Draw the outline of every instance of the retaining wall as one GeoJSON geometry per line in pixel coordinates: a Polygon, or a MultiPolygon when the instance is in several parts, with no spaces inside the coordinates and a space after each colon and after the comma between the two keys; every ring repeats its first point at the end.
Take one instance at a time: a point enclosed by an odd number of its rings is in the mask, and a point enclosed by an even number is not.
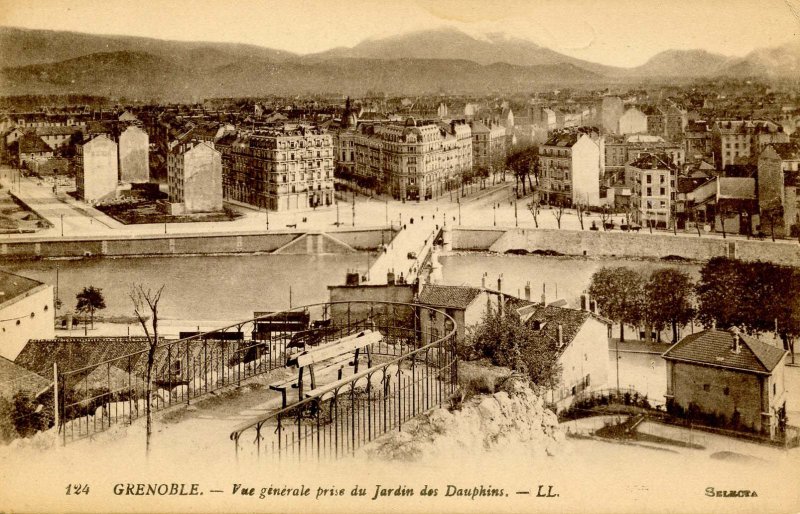
{"type": "Polygon", "coordinates": [[[486,250],[504,254],[507,250],[552,251],[567,255],[576,255],[660,258],[674,256],[695,260],[706,260],[718,256],[723,256],[745,260],[763,260],[786,265],[800,266],[800,245],[795,241],[744,240],[737,238],[724,239],[717,237],[697,237],[689,235],[634,233],[615,231],[576,231],[545,229],[515,229],[479,228],[473,229],[463,228],[454,228],[453,250],[486,250]]]}

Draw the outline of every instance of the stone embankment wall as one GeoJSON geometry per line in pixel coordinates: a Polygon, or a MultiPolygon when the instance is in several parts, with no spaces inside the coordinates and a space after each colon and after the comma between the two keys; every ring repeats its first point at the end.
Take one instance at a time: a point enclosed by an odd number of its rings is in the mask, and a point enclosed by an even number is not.
{"type": "Polygon", "coordinates": [[[483,449],[489,451],[513,448],[528,452],[531,457],[557,454],[564,437],[554,413],[544,408],[543,401],[521,379],[511,379],[506,382],[500,391],[493,394],[477,395],[465,401],[460,409],[451,411],[445,408],[438,408],[405,424],[401,431],[390,433],[367,446],[364,451],[368,457],[393,462],[398,460],[409,461],[425,460],[441,458],[456,459],[483,449]]]}
{"type": "Polygon", "coordinates": [[[663,258],[671,255],[694,260],[707,260],[714,257],[723,256],[745,260],[763,260],[786,265],[800,266],[800,245],[795,241],[748,240],[739,238],[698,237],[687,234],[655,233],[630,233],[618,231],[580,231],[541,229],[456,228],[453,232],[453,250],[480,250],[504,253],[510,250],[549,251],[572,255],[663,258]]]}
{"type": "Polygon", "coordinates": [[[319,233],[295,232],[191,234],[131,236],[114,236],[90,238],[69,237],[59,238],[39,238],[0,240],[0,260],[9,259],[104,257],[117,257],[146,255],[155,256],[237,253],[267,253],[279,250],[283,253],[305,254],[338,253],[377,249],[383,241],[387,243],[393,239],[395,232],[388,228],[376,228],[319,233]]]}

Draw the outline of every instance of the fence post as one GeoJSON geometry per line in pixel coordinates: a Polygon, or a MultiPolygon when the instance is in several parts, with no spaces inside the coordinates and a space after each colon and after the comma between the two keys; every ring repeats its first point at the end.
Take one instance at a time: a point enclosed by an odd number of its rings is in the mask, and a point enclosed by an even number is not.
{"type": "Polygon", "coordinates": [[[56,361],[53,362],[54,392],[54,425],[56,428],[57,433],[61,431],[59,410],[60,406],[59,389],[59,383],[58,366],[56,361]]]}
{"type": "Polygon", "coordinates": [[[186,344],[186,361],[185,366],[183,370],[187,378],[186,399],[186,404],[190,406],[191,388],[192,376],[190,376],[189,371],[189,339],[187,339],[186,344]]]}

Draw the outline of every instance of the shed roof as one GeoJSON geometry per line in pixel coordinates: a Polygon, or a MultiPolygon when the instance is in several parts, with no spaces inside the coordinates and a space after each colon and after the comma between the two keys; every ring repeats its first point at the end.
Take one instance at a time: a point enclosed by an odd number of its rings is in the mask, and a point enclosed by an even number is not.
{"type": "Polygon", "coordinates": [[[748,336],[740,334],[740,350],[737,354],[733,350],[734,334],[730,331],[724,331],[711,329],[687,336],[667,350],[663,355],[664,358],[691,362],[703,365],[731,368],[752,373],[771,373],[781,361],[787,352],[748,336]]]}

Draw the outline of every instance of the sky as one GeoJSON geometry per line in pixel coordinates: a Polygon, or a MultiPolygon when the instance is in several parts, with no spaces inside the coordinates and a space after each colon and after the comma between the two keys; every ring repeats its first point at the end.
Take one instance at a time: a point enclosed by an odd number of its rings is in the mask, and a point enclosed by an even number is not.
{"type": "Polygon", "coordinates": [[[503,32],[581,59],[617,66],[637,66],[660,51],[671,49],[701,49],[732,56],[741,56],[757,48],[775,46],[790,41],[800,41],[800,0],[276,0],[38,0],[32,1],[0,0],[0,25],[29,28],[140,36],[165,39],[248,43],[305,54],[342,46],[351,47],[366,39],[445,26],[455,27],[475,36],[492,32],[503,32]]]}

